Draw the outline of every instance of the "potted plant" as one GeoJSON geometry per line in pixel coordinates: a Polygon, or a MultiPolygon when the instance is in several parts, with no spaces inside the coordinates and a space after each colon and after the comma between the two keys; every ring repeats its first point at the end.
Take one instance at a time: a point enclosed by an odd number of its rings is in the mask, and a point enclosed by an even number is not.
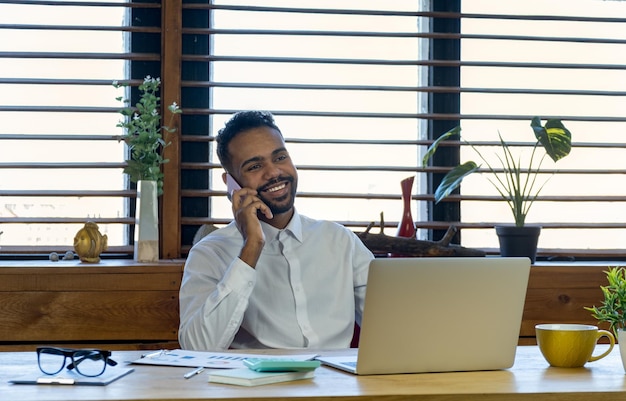
{"type": "MultiPolygon", "coordinates": [[[[140,92],[140,101],[133,107],[129,106],[130,101],[120,96],[116,99],[128,105],[119,111],[124,117],[116,126],[122,128],[126,131],[120,139],[125,141],[130,151],[130,159],[126,160],[127,165],[124,169],[124,173],[128,174],[131,182],[137,183],[141,180],[157,181],[158,195],[162,194],[163,184],[163,174],[161,170],[161,165],[166,163],[170,160],[164,158],[162,153],[164,148],[171,144],[165,142],[162,136],[162,129],[170,133],[176,130],[161,124],[159,88],[161,83],[160,78],[154,78],[147,76],[138,88],[140,92]]],[[[171,112],[170,123],[175,114],[179,114],[183,111],[174,103],[166,108],[171,112]]],[[[123,86],[114,81],[114,87],[123,86]]]]}
{"type": "MultiPolygon", "coordinates": [[[[128,105],[119,111],[125,117],[116,126],[126,130],[121,138],[128,146],[130,157],[123,172],[127,174],[132,182],[137,184],[136,222],[134,239],[135,253],[135,260],[143,262],[152,262],[158,260],[158,205],[157,196],[163,193],[163,179],[164,175],[161,170],[161,165],[170,161],[163,157],[163,149],[169,145],[163,138],[162,131],[175,132],[172,128],[161,124],[159,88],[161,83],[160,79],[147,76],[138,88],[140,93],[140,101],[133,107],[129,106],[130,102],[122,97],[116,99],[128,105]]],[[[175,102],[166,108],[171,112],[171,119],[182,112],[175,102]]],[[[121,87],[118,83],[114,81],[114,87],[121,87]]]]}
{"type": "MultiPolygon", "coordinates": [[[[527,167],[523,166],[521,157],[514,155],[510,144],[505,141],[499,133],[499,138],[502,154],[497,156],[501,164],[500,171],[491,165],[488,161],[474,145],[464,140],[476,153],[486,166],[486,170],[473,161],[468,161],[455,167],[446,174],[434,194],[436,204],[445,198],[460,185],[464,178],[473,173],[491,173],[493,178],[487,178],[500,195],[507,203],[514,217],[514,226],[497,226],[496,231],[499,237],[502,256],[528,256],[534,264],[540,226],[526,226],[526,217],[532,205],[548,180],[541,182],[537,179],[546,155],[556,162],[569,154],[571,150],[571,132],[557,119],[548,119],[543,127],[539,117],[534,117],[530,124],[534,132],[536,140],[531,153],[527,167]],[[513,229],[513,247],[506,242],[509,230],[513,229]],[[521,240],[521,236],[529,234],[531,235],[530,244],[524,244],[521,240]],[[538,148],[542,148],[545,152],[542,156],[537,155],[538,148]],[[521,244],[521,249],[515,248],[521,244]]],[[[423,164],[426,165],[437,149],[441,142],[453,136],[460,135],[461,127],[455,127],[438,138],[428,149],[423,159],[423,164]]]]}
{"type": "Polygon", "coordinates": [[[625,370],[626,370],[626,268],[622,267],[612,267],[605,271],[608,285],[600,287],[604,297],[601,306],[584,307],[586,310],[590,311],[593,317],[602,323],[608,323],[610,329],[614,334],[619,343],[620,353],[625,370]]]}

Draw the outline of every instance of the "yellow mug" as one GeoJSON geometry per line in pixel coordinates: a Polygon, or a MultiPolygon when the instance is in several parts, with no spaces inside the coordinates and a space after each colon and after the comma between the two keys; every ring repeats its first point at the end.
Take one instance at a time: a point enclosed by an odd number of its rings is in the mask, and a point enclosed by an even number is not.
{"type": "Polygon", "coordinates": [[[615,339],[612,333],[592,325],[574,324],[540,324],[535,326],[537,342],[542,354],[551,366],[558,367],[567,367],[572,368],[584,366],[585,363],[596,361],[608,355],[615,345],[615,339]],[[592,355],[598,340],[602,337],[607,337],[610,344],[609,349],[598,355],[592,355]]]}

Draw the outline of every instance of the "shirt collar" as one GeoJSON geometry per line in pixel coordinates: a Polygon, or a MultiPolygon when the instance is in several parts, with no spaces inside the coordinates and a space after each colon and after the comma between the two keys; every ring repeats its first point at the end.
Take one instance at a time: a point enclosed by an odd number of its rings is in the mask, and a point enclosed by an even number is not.
{"type": "Polygon", "coordinates": [[[261,222],[262,228],[267,238],[276,239],[280,231],[285,231],[287,233],[297,240],[297,241],[302,242],[303,235],[302,232],[302,223],[301,218],[296,209],[294,207],[294,213],[290,221],[286,227],[282,230],[280,230],[264,222],[261,222]]]}

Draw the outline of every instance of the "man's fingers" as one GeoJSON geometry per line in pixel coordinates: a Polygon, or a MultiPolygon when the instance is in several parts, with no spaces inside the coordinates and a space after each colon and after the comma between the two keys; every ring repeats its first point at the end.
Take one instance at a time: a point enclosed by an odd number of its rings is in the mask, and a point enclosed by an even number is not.
{"type": "Polygon", "coordinates": [[[263,202],[262,201],[258,201],[261,203],[261,207],[257,210],[259,210],[265,215],[267,219],[273,219],[273,214],[269,207],[263,202]]]}
{"type": "Polygon", "coordinates": [[[239,209],[253,208],[255,215],[257,211],[263,214],[267,219],[273,219],[273,214],[270,209],[257,195],[257,191],[248,188],[244,188],[233,193],[233,202],[232,206],[235,213],[236,214],[239,209]]]}

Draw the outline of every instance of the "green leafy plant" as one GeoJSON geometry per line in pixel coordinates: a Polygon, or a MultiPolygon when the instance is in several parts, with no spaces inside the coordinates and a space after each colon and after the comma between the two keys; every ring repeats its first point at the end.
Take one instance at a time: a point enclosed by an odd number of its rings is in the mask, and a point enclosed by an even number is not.
{"type": "MultiPolygon", "coordinates": [[[[160,78],[153,78],[147,75],[143,82],[138,88],[140,92],[140,101],[132,108],[129,101],[120,96],[116,99],[128,105],[119,111],[125,118],[117,123],[117,127],[123,128],[125,132],[121,139],[128,145],[130,153],[130,159],[126,161],[127,165],[124,169],[124,173],[128,174],[131,181],[136,183],[140,180],[152,180],[157,182],[157,191],[160,196],[163,191],[163,174],[160,166],[170,161],[164,158],[162,153],[164,148],[171,144],[165,142],[162,136],[162,130],[172,133],[177,130],[161,125],[159,88],[161,83],[160,78]]],[[[175,114],[183,113],[175,102],[166,108],[171,112],[170,124],[175,114]]],[[[123,86],[114,81],[113,85],[117,88],[123,86]]]]}
{"type": "Polygon", "coordinates": [[[600,287],[604,296],[601,306],[585,307],[585,309],[591,312],[592,316],[600,322],[605,322],[609,324],[609,327],[617,337],[618,331],[626,328],[626,269],[623,267],[612,267],[605,271],[608,283],[608,285],[600,287]]]}
{"type": "MultiPolygon", "coordinates": [[[[487,171],[481,171],[481,166],[472,161],[465,162],[454,168],[446,174],[435,192],[435,203],[439,203],[457,188],[465,177],[475,172],[491,172],[494,176],[488,179],[508,205],[513,214],[516,227],[523,227],[530,208],[547,182],[540,183],[537,179],[546,155],[556,162],[569,154],[571,150],[571,133],[558,119],[549,119],[543,127],[539,117],[534,117],[531,122],[531,126],[534,132],[536,140],[531,153],[528,166],[524,167],[520,157],[514,155],[509,144],[498,133],[502,154],[497,156],[501,164],[501,172],[493,167],[474,145],[466,141],[462,141],[474,150],[487,167],[487,171]],[[543,148],[545,152],[540,158],[537,154],[537,148],[543,148]]],[[[435,153],[442,141],[454,136],[460,135],[461,127],[455,127],[438,138],[428,149],[423,158],[423,165],[427,165],[428,161],[435,153]]]]}

